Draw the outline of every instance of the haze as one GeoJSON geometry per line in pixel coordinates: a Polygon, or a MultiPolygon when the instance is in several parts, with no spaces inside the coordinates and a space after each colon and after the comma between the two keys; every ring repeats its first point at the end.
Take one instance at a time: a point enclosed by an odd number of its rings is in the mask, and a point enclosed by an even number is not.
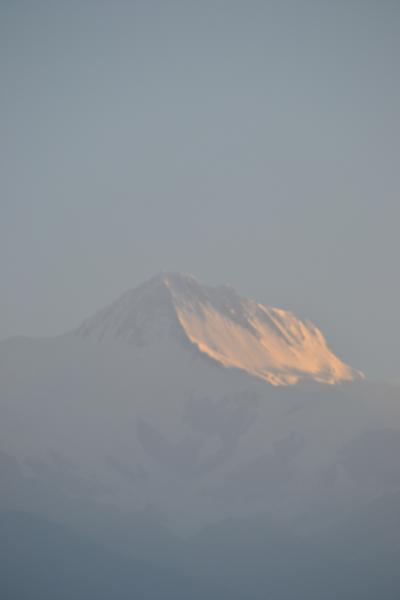
{"type": "Polygon", "coordinates": [[[302,2],[6,2],[0,4],[1,133],[0,138],[0,338],[16,334],[49,335],[73,328],[93,311],[164,268],[188,272],[209,283],[230,283],[245,295],[268,304],[288,308],[316,322],[340,357],[373,378],[399,378],[400,285],[398,276],[399,232],[400,83],[398,78],[400,6],[396,1],[302,2]]]}

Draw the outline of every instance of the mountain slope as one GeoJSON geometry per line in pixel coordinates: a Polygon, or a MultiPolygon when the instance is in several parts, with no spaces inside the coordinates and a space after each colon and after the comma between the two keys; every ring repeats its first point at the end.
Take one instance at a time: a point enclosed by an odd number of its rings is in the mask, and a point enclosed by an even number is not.
{"type": "Polygon", "coordinates": [[[331,354],[320,331],[288,314],[241,298],[228,286],[212,288],[202,286],[189,276],[161,275],[133,290],[68,334],[46,339],[17,338],[0,344],[0,485],[5,508],[18,507],[28,511],[34,504],[43,515],[69,498],[84,504],[103,503],[122,511],[154,506],[177,527],[192,527],[222,516],[263,512],[301,514],[314,523],[376,495],[382,490],[395,491],[400,486],[396,460],[400,446],[400,405],[398,388],[361,381],[346,384],[343,375],[358,376],[331,354]]]}
{"type": "Polygon", "coordinates": [[[201,285],[191,276],[178,274],[161,274],[135,290],[128,292],[114,303],[84,323],[78,330],[78,335],[99,340],[109,339],[120,340],[139,346],[161,341],[172,337],[193,347],[202,354],[222,366],[241,370],[275,385],[291,385],[303,380],[312,380],[319,383],[331,384],[358,379],[363,375],[342,362],[329,348],[321,331],[313,323],[301,321],[290,312],[266,306],[241,297],[229,286],[210,287],[201,285]]]}

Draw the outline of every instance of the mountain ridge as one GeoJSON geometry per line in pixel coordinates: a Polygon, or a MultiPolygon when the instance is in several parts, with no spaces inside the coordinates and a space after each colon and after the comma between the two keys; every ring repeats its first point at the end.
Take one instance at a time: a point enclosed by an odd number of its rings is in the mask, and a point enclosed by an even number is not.
{"type": "Polygon", "coordinates": [[[334,384],[363,378],[363,374],[345,364],[331,351],[323,334],[312,322],[299,319],[290,311],[268,306],[241,296],[229,285],[207,286],[200,284],[193,276],[174,272],[162,272],[134,289],[126,292],[114,302],[82,323],[75,333],[81,337],[93,339],[99,342],[105,339],[123,341],[136,346],[144,346],[173,338],[198,351],[201,355],[226,368],[237,369],[264,380],[273,385],[292,385],[304,380],[310,380],[325,384],[334,384]]]}

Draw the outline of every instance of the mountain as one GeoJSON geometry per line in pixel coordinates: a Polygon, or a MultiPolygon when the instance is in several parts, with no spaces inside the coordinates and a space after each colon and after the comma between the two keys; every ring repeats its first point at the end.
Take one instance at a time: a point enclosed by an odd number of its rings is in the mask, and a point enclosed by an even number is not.
{"type": "Polygon", "coordinates": [[[362,374],[346,365],[331,352],[321,331],[310,322],[304,322],[288,311],[263,305],[254,301],[240,297],[230,286],[211,287],[200,285],[193,276],[174,273],[159,275],[138,288],[125,294],[114,303],[86,321],[78,330],[78,335],[99,341],[104,340],[119,340],[137,346],[153,343],[173,337],[221,366],[238,369],[265,380],[274,385],[294,385],[303,379],[330,384],[359,379],[362,374]]]}
{"type": "MultiPolygon", "coordinates": [[[[70,332],[53,338],[31,339],[20,337],[0,343],[0,508],[29,511],[96,531],[107,539],[117,514],[130,516],[148,509],[176,530],[190,531],[221,518],[269,514],[273,519],[295,519],[306,529],[322,527],[380,494],[400,491],[398,456],[400,449],[400,387],[368,381],[332,353],[319,329],[279,309],[273,309],[241,297],[227,285],[214,288],[200,285],[193,277],[176,274],[161,274],[133,290],[70,332]]],[[[167,543],[157,535],[157,543],[148,543],[151,552],[167,543]]]]}

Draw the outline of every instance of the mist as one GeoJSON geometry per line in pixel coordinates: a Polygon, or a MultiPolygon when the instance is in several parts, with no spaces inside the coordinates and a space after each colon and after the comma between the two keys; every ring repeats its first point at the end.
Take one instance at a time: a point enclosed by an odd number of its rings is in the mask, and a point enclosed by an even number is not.
{"type": "Polygon", "coordinates": [[[397,565],[400,548],[400,373],[398,343],[400,328],[399,238],[400,4],[389,1],[204,1],[199,3],[170,0],[0,2],[0,596],[6,600],[173,599],[312,600],[398,600],[400,581],[397,565]]]}

